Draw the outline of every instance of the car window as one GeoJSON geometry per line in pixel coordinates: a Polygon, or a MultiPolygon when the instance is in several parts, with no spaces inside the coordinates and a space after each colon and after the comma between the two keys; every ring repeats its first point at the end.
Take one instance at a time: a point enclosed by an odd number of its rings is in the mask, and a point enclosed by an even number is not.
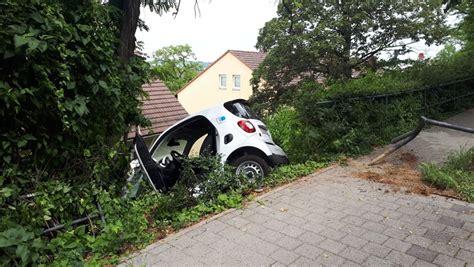
{"type": "Polygon", "coordinates": [[[177,139],[172,136],[170,136],[164,140],[162,145],[161,145],[155,150],[153,154],[153,158],[155,161],[159,161],[163,159],[163,158],[167,156],[171,158],[170,154],[173,150],[181,154],[183,154],[184,151],[186,147],[188,141],[184,139],[177,139]]]}
{"type": "Polygon", "coordinates": [[[249,106],[243,102],[228,102],[224,104],[224,107],[233,114],[241,118],[250,119],[259,119],[255,112],[251,110],[249,106]]]}

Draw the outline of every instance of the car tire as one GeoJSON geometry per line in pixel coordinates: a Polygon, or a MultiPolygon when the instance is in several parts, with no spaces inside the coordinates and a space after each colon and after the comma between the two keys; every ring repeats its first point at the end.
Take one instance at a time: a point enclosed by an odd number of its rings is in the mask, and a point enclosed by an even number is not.
{"type": "Polygon", "coordinates": [[[266,161],[262,158],[258,156],[254,155],[244,155],[231,162],[231,165],[235,167],[235,170],[237,175],[242,173],[250,179],[254,179],[259,177],[262,178],[266,176],[270,173],[270,167],[266,161]]]}

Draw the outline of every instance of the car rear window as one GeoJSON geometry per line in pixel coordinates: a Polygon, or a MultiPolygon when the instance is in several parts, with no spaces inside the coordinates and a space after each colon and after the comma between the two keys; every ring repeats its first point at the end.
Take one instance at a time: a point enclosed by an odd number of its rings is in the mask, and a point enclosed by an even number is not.
{"type": "Polygon", "coordinates": [[[240,102],[228,102],[224,104],[224,107],[230,112],[236,116],[247,119],[259,119],[255,112],[251,110],[249,106],[244,102],[242,101],[238,101],[240,102]]]}

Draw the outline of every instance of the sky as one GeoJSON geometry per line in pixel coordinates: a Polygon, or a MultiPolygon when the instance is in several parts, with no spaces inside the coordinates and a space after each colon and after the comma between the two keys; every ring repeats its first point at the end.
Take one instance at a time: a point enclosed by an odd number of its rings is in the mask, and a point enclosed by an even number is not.
{"type": "MultiPolygon", "coordinates": [[[[259,30],[268,21],[275,17],[279,0],[198,0],[200,13],[195,15],[194,0],[182,0],[179,12],[176,18],[169,12],[161,16],[152,12],[146,7],[142,8],[140,17],[149,27],[150,31],[137,31],[136,38],[144,43],[144,51],[149,57],[155,51],[165,46],[173,45],[188,44],[192,47],[198,61],[213,62],[226,51],[230,49],[252,51],[256,51],[255,46],[259,30]]],[[[405,57],[416,59],[419,53],[424,53],[425,57],[434,57],[443,47],[435,46],[427,47],[422,42],[411,46],[416,50],[405,57]]],[[[451,17],[449,20],[454,21],[451,17]]]]}
{"type": "Polygon", "coordinates": [[[199,61],[212,62],[229,49],[255,51],[255,46],[259,30],[268,21],[275,17],[278,0],[198,0],[201,14],[194,14],[194,0],[182,0],[180,9],[176,19],[169,13],[161,15],[150,12],[148,8],[142,8],[140,16],[150,28],[149,32],[143,31],[136,33],[137,40],[144,42],[144,52],[150,56],[152,52],[165,46],[184,44],[190,45],[199,61]]]}

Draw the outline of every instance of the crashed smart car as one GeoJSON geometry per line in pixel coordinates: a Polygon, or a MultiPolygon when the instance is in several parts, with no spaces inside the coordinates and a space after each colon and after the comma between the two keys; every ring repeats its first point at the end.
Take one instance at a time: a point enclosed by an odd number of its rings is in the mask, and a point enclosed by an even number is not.
{"type": "Polygon", "coordinates": [[[179,178],[182,159],[186,157],[196,157],[204,155],[221,155],[221,161],[235,167],[236,174],[243,175],[251,179],[260,179],[269,173],[272,167],[290,162],[287,155],[273,140],[269,131],[264,124],[248,106],[245,100],[237,99],[216,106],[191,115],[176,123],[161,134],[152,145],[150,149],[146,147],[145,143],[139,134],[135,137],[134,147],[137,158],[131,165],[134,170],[128,181],[136,180],[140,173],[147,178],[154,189],[158,191],[165,191],[174,185],[179,178]]]}

